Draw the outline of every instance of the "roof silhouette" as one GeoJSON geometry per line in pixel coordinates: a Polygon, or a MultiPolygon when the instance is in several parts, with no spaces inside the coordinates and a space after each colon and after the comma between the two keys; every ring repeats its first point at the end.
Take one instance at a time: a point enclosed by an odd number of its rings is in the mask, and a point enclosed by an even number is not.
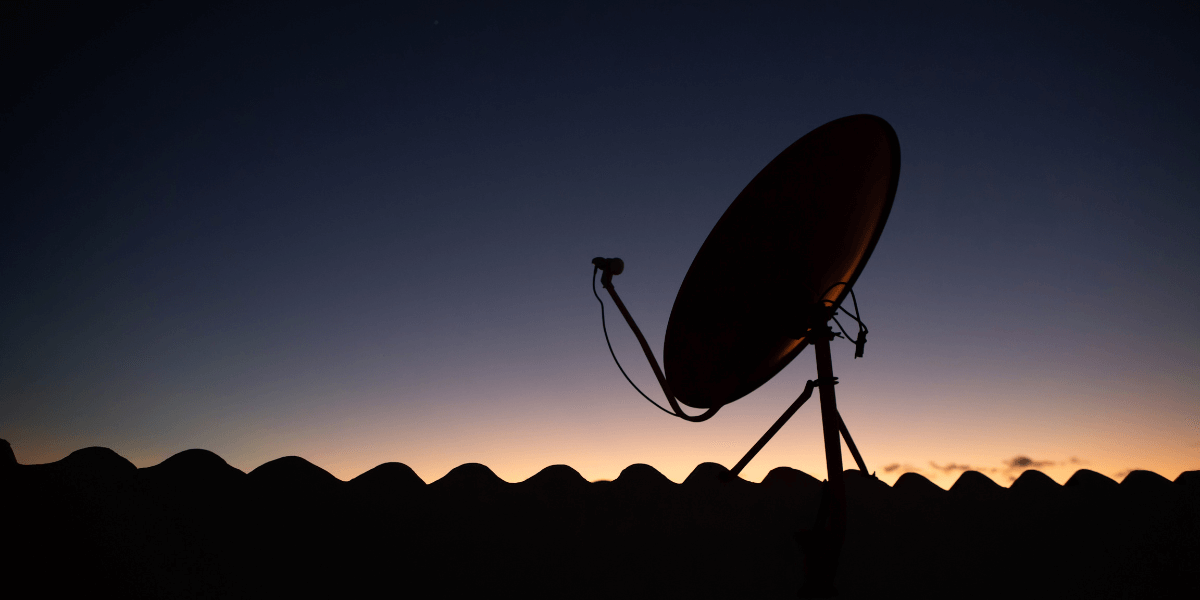
{"type": "Polygon", "coordinates": [[[674,482],[649,465],[638,463],[626,467],[613,482],[622,487],[655,488],[674,486],[674,482]]]}
{"type": "Polygon", "coordinates": [[[922,475],[914,472],[908,472],[901,475],[891,488],[897,493],[907,497],[921,500],[941,498],[946,495],[947,491],[938,486],[922,475]]]}
{"type": "Polygon", "coordinates": [[[559,464],[546,467],[522,482],[522,486],[557,492],[582,490],[590,483],[574,469],[566,465],[559,464]]]}
{"type": "Polygon", "coordinates": [[[251,471],[248,476],[255,484],[273,489],[286,490],[301,488],[317,489],[334,487],[344,483],[325,470],[300,457],[294,456],[286,456],[263,464],[251,471]]]}
{"type": "Polygon", "coordinates": [[[1010,485],[1010,489],[1015,493],[1025,495],[1034,495],[1041,497],[1047,494],[1055,493],[1061,490],[1061,486],[1047,475],[1037,470],[1030,469],[1025,471],[1010,485]]]}
{"type": "Polygon", "coordinates": [[[706,489],[715,488],[719,486],[723,489],[733,486],[742,487],[749,482],[739,476],[728,480],[730,470],[721,464],[710,462],[705,462],[697,465],[681,484],[706,489]]]}
{"type": "Polygon", "coordinates": [[[212,499],[219,495],[231,496],[250,480],[244,472],[229,465],[223,458],[207,450],[193,449],[178,453],[156,465],[137,470],[137,478],[141,486],[151,491],[169,496],[176,501],[199,502],[212,499]]]}
{"type": "Polygon", "coordinates": [[[88,447],[73,452],[59,461],[43,464],[26,466],[26,470],[38,477],[48,477],[70,483],[88,486],[109,487],[132,483],[138,469],[128,460],[110,449],[101,447],[88,447]]]}
{"type": "Polygon", "coordinates": [[[0,470],[5,470],[14,467],[18,464],[11,446],[7,440],[0,439],[0,470]]]}
{"type": "Polygon", "coordinates": [[[949,491],[951,497],[959,501],[973,501],[999,499],[1009,490],[1000,486],[987,476],[977,471],[969,470],[963,472],[958,479],[951,487],[949,491]]]}
{"type": "Polygon", "coordinates": [[[491,469],[484,465],[477,463],[465,463],[452,469],[443,477],[429,484],[432,490],[442,493],[458,493],[481,492],[499,489],[511,485],[497,476],[491,469]]]}
{"type": "Polygon", "coordinates": [[[156,465],[140,469],[141,474],[158,474],[163,475],[170,474],[175,475],[206,478],[213,477],[230,477],[245,476],[244,472],[230,465],[220,456],[210,451],[202,449],[190,449],[175,454],[156,465]]]}
{"type": "Polygon", "coordinates": [[[348,482],[351,486],[362,491],[389,495],[417,490],[425,488],[426,484],[412,469],[403,463],[395,462],[388,462],[379,465],[359,475],[348,482]]]}
{"type": "Polygon", "coordinates": [[[1156,491],[1171,489],[1171,481],[1156,473],[1145,470],[1134,470],[1127,474],[1120,484],[1121,489],[1142,490],[1151,490],[1156,491]]]}
{"type": "Polygon", "coordinates": [[[1064,487],[1094,490],[1114,490],[1118,489],[1119,485],[1116,481],[1100,473],[1087,469],[1080,469],[1071,476],[1064,485],[1064,487]]]}
{"type": "MultiPolygon", "coordinates": [[[[526,597],[784,597],[795,593],[797,547],[789,533],[811,527],[823,483],[800,471],[784,467],[772,470],[762,482],[722,483],[723,466],[702,463],[678,486],[647,464],[630,465],[615,482],[588,483],[568,465],[551,465],[519,484],[507,484],[482,464],[468,463],[446,474],[437,493],[389,494],[390,485],[429,490],[405,464],[387,462],[345,484],[299,457],[286,457],[244,474],[207,450],[189,450],[139,471],[111,450],[90,447],[58,462],[13,469],[21,483],[4,489],[16,518],[5,531],[9,545],[30,550],[10,564],[15,581],[86,593],[94,588],[118,597],[254,597],[332,595],[372,597],[395,593],[404,582],[429,580],[457,592],[520,588],[526,597]],[[706,573],[679,579],[671,575],[727,553],[735,576],[713,584],[706,573]],[[76,582],[60,586],[52,579],[67,574],[76,582]],[[234,492],[210,481],[235,481],[234,492]]],[[[1163,596],[1169,588],[1197,589],[1185,575],[1196,550],[1197,472],[1184,473],[1175,484],[1149,472],[1133,473],[1120,485],[1091,470],[1076,473],[1059,503],[1034,492],[1055,489],[1043,474],[1028,470],[1009,492],[978,472],[966,472],[948,493],[918,474],[904,474],[892,488],[854,470],[845,472],[858,527],[850,533],[860,549],[843,555],[848,575],[843,597],[878,597],[905,574],[934,563],[945,567],[956,590],[976,577],[972,566],[1018,557],[1031,565],[1053,565],[1040,572],[1057,586],[1052,598],[1086,592],[1087,597],[1163,596]],[[988,497],[1013,499],[987,507],[988,497]]]]}
{"type": "Polygon", "coordinates": [[[68,468],[82,470],[87,469],[97,473],[118,474],[127,474],[136,471],[136,467],[128,460],[109,448],[101,447],[88,447],[73,452],[63,459],[53,464],[68,468]]]}
{"type": "Polygon", "coordinates": [[[1200,470],[1193,470],[1191,471],[1186,471],[1182,473],[1176,478],[1175,483],[1179,485],[1194,486],[1200,489],[1200,470]]]}
{"type": "Polygon", "coordinates": [[[860,493],[873,494],[883,494],[888,492],[892,487],[870,474],[866,474],[857,469],[846,469],[844,475],[848,486],[854,486],[855,490],[860,493]]]}
{"type": "Polygon", "coordinates": [[[776,467],[770,471],[760,484],[770,487],[783,487],[794,486],[804,488],[820,487],[821,482],[805,472],[789,467],[776,467]]]}

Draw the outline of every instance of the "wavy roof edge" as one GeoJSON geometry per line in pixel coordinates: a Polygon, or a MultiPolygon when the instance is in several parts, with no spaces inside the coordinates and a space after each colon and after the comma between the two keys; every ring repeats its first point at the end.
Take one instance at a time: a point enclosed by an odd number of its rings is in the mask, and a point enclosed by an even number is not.
{"type": "MultiPolygon", "coordinates": [[[[481,463],[463,463],[436,480],[426,482],[407,464],[393,461],[382,463],[347,481],[341,480],[318,465],[298,456],[286,456],[268,461],[248,472],[233,467],[216,453],[202,449],[190,449],[176,453],[154,465],[138,468],[138,472],[149,473],[162,468],[178,469],[201,461],[193,460],[203,457],[210,466],[220,463],[255,480],[273,471],[295,471],[331,484],[349,483],[371,473],[381,476],[390,476],[384,469],[411,482],[413,477],[425,485],[446,486],[456,482],[482,479],[508,485],[543,484],[575,485],[581,483],[627,483],[691,485],[718,478],[729,470],[721,464],[710,462],[701,462],[680,482],[676,482],[651,465],[636,462],[623,469],[616,479],[590,481],[571,466],[563,464],[549,465],[522,481],[510,482],[500,477],[489,467],[481,463]]],[[[1118,485],[1115,479],[1088,469],[1079,469],[1063,484],[1059,484],[1039,470],[1029,469],[1019,474],[1008,486],[1001,485],[989,476],[974,470],[964,471],[949,488],[943,488],[921,473],[909,471],[902,474],[890,488],[932,485],[946,491],[982,486],[992,489],[1011,490],[1018,481],[1035,482],[1045,490],[1052,481],[1058,488],[1082,486],[1110,486],[1125,489],[1170,485],[1183,486],[1200,486],[1200,470],[1184,471],[1173,481],[1153,471],[1137,470],[1126,473],[1118,485]],[[996,487],[987,486],[988,481],[996,487]]],[[[130,461],[109,448],[91,447],[80,449],[57,461],[37,464],[18,463],[7,440],[0,439],[0,445],[9,449],[0,462],[0,468],[33,468],[58,467],[111,469],[115,466],[133,465],[130,461]]],[[[819,483],[822,479],[790,467],[780,466],[770,470],[760,484],[739,478],[744,483],[774,485],[794,480],[819,483]]],[[[847,473],[859,473],[853,469],[848,469],[847,473]]]]}

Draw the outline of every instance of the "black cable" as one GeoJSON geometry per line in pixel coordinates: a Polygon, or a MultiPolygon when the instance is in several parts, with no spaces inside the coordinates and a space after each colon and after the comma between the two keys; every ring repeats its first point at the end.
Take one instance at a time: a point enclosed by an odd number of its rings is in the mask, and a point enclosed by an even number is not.
{"type": "Polygon", "coordinates": [[[838,307],[846,314],[856,321],[859,326],[859,332],[855,339],[853,340],[856,348],[855,353],[855,359],[859,358],[863,356],[868,330],[865,324],[861,319],[859,315],[860,311],[853,289],[849,289],[853,305],[856,313],[851,313],[843,307],[838,307]]]}
{"type": "Polygon", "coordinates": [[[851,287],[850,292],[855,311],[853,318],[861,325],[859,326],[863,328],[864,332],[866,328],[865,325],[859,317],[860,310],[857,304],[856,297],[851,287]]]}
{"type": "Polygon", "coordinates": [[[859,311],[855,294],[851,288],[850,293],[855,311],[853,314],[843,306],[839,306],[839,310],[856,321],[860,325],[860,330],[865,331],[867,330],[865,324],[858,315],[859,311]]]}
{"type": "MultiPolygon", "coordinates": [[[[861,325],[863,324],[856,314],[851,314],[848,309],[841,305],[838,305],[837,309],[848,315],[861,325]]],[[[859,312],[855,294],[854,293],[853,288],[848,288],[855,309],[855,313],[859,312]]],[[[828,286],[822,296],[822,297],[835,287],[841,285],[846,285],[846,282],[837,282],[828,286]]],[[[831,302],[829,301],[822,300],[825,302],[831,302]]]]}
{"type": "MultiPolygon", "coordinates": [[[[856,347],[855,358],[862,357],[866,341],[866,337],[868,330],[865,324],[858,315],[860,310],[857,304],[856,296],[852,288],[848,288],[854,307],[854,311],[852,314],[842,303],[836,307],[836,311],[840,311],[854,320],[859,326],[859,331],[857,336],[852,338],[842,325],[835,317],[831,317],[841,331],[840,335],[835,332],[835,336],[842,337],[854,343],[856,347]]],[[[823,296],[835,287],[839,285],[846,285],[845,282],[837,282],[827,287],[823,296]]]]}
{"type": "Polygon", "coordinates": [[[664,408],[648,397],[630,378],[621,366],[612,348],[610,339],[607,333],[604,308],[604,305],[595,288],[596,275],[599,269],[595,266],[593,276],[593,292],[601,307],[602,327],[607,344],[614,361],[622,374],[634,389],[644,398],[652,404],[667,414],[672,416],[679,417],[676,414],[664,408]]]}
{"type": "Polygon", "coordinates": [[[845,329],[836,318],[837,317],[832,317],[832,319],[842,332],[841,334],[833,334],[840,337],[843,336],[848,340],[852,340],[848,333],[845,329]]]}

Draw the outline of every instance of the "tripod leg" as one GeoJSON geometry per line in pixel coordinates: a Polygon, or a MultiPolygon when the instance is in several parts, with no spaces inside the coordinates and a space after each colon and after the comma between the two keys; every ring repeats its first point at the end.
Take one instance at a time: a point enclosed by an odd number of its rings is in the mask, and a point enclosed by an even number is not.
{"type": "Polygon", "coordinates": [[[804,403],[810,398],[813,391],[813,382],[809,381],[803,392],[772,426],[726,476],[729,480],[735,478],[749,462],[779,430],[804,403]]]}
{"type": "Polygon", "coordinates": [[[839,414],[838,418],[840,427],[840,432],[845,441],[847,446],[856,462],[861,473],[865,476],[869,475],[863,459],[851,437],[847,427],[844,421],[839,414]]]}

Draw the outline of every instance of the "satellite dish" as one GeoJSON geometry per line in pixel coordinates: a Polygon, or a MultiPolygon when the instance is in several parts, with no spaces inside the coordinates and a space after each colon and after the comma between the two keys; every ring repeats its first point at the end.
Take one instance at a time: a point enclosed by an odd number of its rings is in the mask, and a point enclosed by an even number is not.
{"type": "Polygon", "coordinates": [[[798,532],[796,538],[807,558],[803,597],[827,597],[836,594],[833,583],[845,529],[846,507],[840,443],[844,440],[864,476],[868,470],[837,409],[829,342],[836,336],[829,324],[840,310],[859,323],[856,356],[861,356],[866,330],[859,317],[841,307],[873,251],[889,215],[898,184],[900,161],[899,139],[887,121],[872,115],[854,115],[827,123],[796,141],[767,165],[737,197],[712,230],[693,261],[680,288],[667,326],[664,354],[665,376],[645,339],[612,285],[612,277],[624,271],[624,262],[616,258],[595,258],[593,280],[603,270],[601,281],[636,336],[672,409],[663,411],[689,421],[702,421],[761,386],[789,364],[808,345],[814,346],[818,375],[730,472],[734,477],[819,387],[828,479],[823,491],[817,525],[810,531],[798,532]],[[700,415],[687,415],[678,404],[706,410],[700,415]]]}
{"type": "Polygon", "coordinates": [[[890,124],[873,115],[856,115],[829,122],[799,139],[768,164],[737,197],[712,230],[693,261],[680,288],[667,326],[664,355],[665,378],[678,401],[695,408],[708,408],[733,402],[765,384],[807,346],[808,307],[823,304],[837,308],[855,283],[874,248],[888,216],[897,187],[900,162],[899,141],[890,124]]]}

